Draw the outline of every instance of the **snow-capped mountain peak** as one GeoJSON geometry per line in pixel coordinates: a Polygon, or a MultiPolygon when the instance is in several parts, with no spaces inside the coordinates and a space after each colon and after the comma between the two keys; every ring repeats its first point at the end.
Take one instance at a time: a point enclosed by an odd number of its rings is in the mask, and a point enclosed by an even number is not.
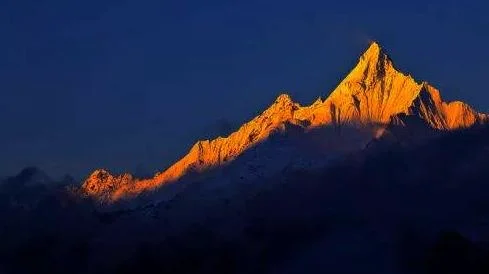
{"type": "MultiPolygon", "coordinates": [[[[329,126],[344,126],[364,127],[374,125],[381,128],[386,127],[392,119],[400,114],[417,117],[425,121],[431,128],[442,131],[468,127],[488,120],[488,115],[478,113],[462,101],[447,103],[442,100],[439,91],[425,82],[418,83],[412,77],[397,70],[391,60],[378,44],[374,41],[360,57],[358,63],[330,95],[326,100],[319,99],[309,106],[301,106],[293,101],[289,94],[282,94],[261,114],[257,116],[226,137],[219,137],[215,139],[198,141],[184,157],[164,171],[156,174],[153,178],[139,180],[128,174],[115,176],[103,170],[96,170],[82,185],[81,190],[86,195],[110,202],[126,197],[131,197],[147,191],[153,190],[180,179],[191,171],[201,172],[230,163],[246,151],[265,141],[276,132],[286,132],[289,124],[308,130],[329,126]]],[[[376,137],[374,132],[372,138],[376,137]]]]}

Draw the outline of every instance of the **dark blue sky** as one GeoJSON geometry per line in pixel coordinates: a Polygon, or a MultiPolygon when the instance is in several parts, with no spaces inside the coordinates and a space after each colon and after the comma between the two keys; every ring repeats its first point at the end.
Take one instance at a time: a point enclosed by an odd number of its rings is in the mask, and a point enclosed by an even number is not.
{"type": "Polygon", "coordinates": [[[207,136],[219,131],[225,121],[239,124],[262,110],[282,91],[286,91],[303,104],[309,103],[319,96],[325,97],[354,64],[371,39],[376,40],[385,48],[399,68],[419,80],[427,80],[439,88],[446,99],[462,99],[482,111],[489,111],[487,80],[489,72],[489,4],[484,1],[367,1],[234,1],[198,0],[179,1],[143,0],[109,1],[94,0],[76,1],[56,0],[48,1],[2,0],[0,4],[0,125],[0,175],[13,174],[26,165],[36,165],[55,175],[70,173],[81,178],[94,168],[105,167],[115,171],[162,169],[185,152],[198,136],[207,136]]]}

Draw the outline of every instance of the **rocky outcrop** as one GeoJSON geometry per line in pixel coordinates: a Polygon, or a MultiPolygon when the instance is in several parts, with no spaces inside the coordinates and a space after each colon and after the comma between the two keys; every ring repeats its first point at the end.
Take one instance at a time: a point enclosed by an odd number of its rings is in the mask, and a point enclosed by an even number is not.
{"type": "Polygon", "coordinates": [[[401,113],[418,116],[423,119],[434,128],[442,130],[448,130],[467,127],[480,122],[487,120],[487,115],[478,113],[465,103],[461,102],[455,102],[447,103],[442,100],[439,91],[425,82],[418,83],[410,76],[398,71],[394,66],[392,61],[377,43],[373,43],[361,57],[357,65],[338,86],[324,102],[318,102],[297,112],[296,118],[310,121],[313,126],[320,126],[331,123],[340,124],[372,124],[385,124],[389,122],[392,116],[401,113]]]}
{"type": "Polygon", "coordinates": [[[447,103],[443,101],[438,90],[424,82],[418,95],[412,103],[407,113],[409,114],[418,116],[427,122],[432,127],[438,129],[450,130],[469,127],[477,123],[481,123],[488,120],[488,115],[475,112],[470,106],[463,102],[457,101],[447,103]]]}
{"type": "Polygon", "coordinates": [[[293,102],[289,95],[284,94],[279,96],[273,104],[260,115],[242,126],[235,132],[225,138],[221,137],[213,140],[209,140],[199,141],[190,149],[189,153],[165,171],[156,175],[150,179],[139,180],[134,178],[129,174],[125,174],[114,176],[103,170],[98,170],[91,174],[82,186],[82,190],[86,195],[100,198],[105,201],[114,201],[126,196],[132,196],[148,190],[154,189],[166,183],[176,181],[184,175],[191,171],[196,171],[200,172],[211,167],[221,165],[231,161],[252,146],[264,140],[273,132],[285,129],[285,122],[299,122],[294,119],[294,112],[298,109],[299,105],[293,102]]]}
{"type": "Polygon", "coordinates": [[[267,139],[273,132],[285,130],[287,124],[294,124],[306,130],[327,125],[351,125],[358,126],[374,124],[383,127],[400,114],[419,117],[435,130],[449,130],[468,127],[489,120],[487,115],[478,113],[464,102],[443,102],[438,90],[426,83],[418,83],[411,77],[396,70],[391,60],[377,43],[373,43],[360,58],[358,63],[326,100],[317,99],[312,105],[303,107],[296,103],[286,94],[281,94],[269,108],[228,136],[198,142],[190,149],[189,153],[165,171],[157,174],[151,179],[135,179],[129,174],[114,176],[103,170],[96,170],[83,184],[81,190],[86,195],[110,202],[158,188],[163,185],[177,180],[191,171],[201,172],[213,167],[225,164],[233,160],[251,147],[267,139]]]}
{"type": "Polygon", "coordinates": [[[378,44],[373,43],[360,58],[358,63],[355,67],[338,86],[324,102],[306,108],[298,115],[303,119],[311,120],[313,125],[318,126],[330,123],[342,124],[347,123],[387,123],[392,115],[397,113],[406,112],[414,99],[418,94],[421,87],[414,79],[399,72],[395,69],[391,60],[382,50],[378,44]]]}

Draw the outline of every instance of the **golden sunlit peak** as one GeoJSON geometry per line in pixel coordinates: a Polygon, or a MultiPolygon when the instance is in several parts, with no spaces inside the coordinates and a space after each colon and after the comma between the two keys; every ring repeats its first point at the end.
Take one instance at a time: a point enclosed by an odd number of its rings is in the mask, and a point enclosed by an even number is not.
{"type": "Polygon", "coordinates": [[[369,57],[378,56],[382,53],[382,49],[380,45],[376,42],[374,42],[376,41],[372,42],[365,52],[363,53],[362,57],[369,57]]]}
{"type": "Polygon", "coordinates": [[[293,102],[292,97],[286,93],[281,93],[275,100],[275,105],[287,105],[294,104],[294,100],[293,102]]]}
{"type": "Polygon", "coordinates": [[[293,101],[290,95],[285,93],[283,93],[279,95],[275,101],[275,103],[293,103],[293,101]]]}
{"type": "Polygon", "coordinates": [[[377,41],[371,41],[369,48],[374,48],[378,50],[382,50],[381,46],[380,45],[377,41]]]}
{"type": "Polygon", "coordinates": [[[312,106],[317,106],[322,104],[323,102],[323,101],[321,97],[319,97],[313,102],[312,106]]]}
{"type": "Polygon", "coordinates": [[[377,42],[372,42],[365,52],[361,55],[360,60],[361,62],[362,60],[364,64],[371,63],[376,63],[380,62],[384,63],[384,65],[392,63],[390,58],[383,49],[377,42]]]}
{"type": "Polygon", "coordinates": [[[103,169],[98,169],[94,171],[94,172],[90,175],[94,177],[99,177],[106,176],[110,174],[107,170],[103,169]]]}
{"type": "MultiPolygon", "coordinates": [[[[373,41],[368,48],[361,56],[358,63],[346,77],[326,99],[319,98],[310,106],[303,106],[294,102],[289,94],[282,92],[266,110],[243,125],[229,136],[197,142],[186,155],[169,168],[148,179],[138,179],[128,174],[112,175],[105,170],[97,170],[87,178],[82,186],[83,193],[109,203],[125,197],[131,197],[147,191],[151,191],[169,183],[179,180],[192,171],[200,172],[229,163],[250,148],[264,141],[277,130],[284,130],[287,123],[306,125],[311,128],[333,125],[362,125],[377,124],[386,125],[399,114],[413,115],[422,119],[432,128],[440,130],[449,130],[469,127],[475,124],[489,121],[489,116],[475,111],[463,102],[444,102],[438,90],[425,82],[418,83],[411,77],[395,69],[391,60],[378,43],[373,41]]],[[[379,137],[377,133],[372,137],[379,137]]]]}

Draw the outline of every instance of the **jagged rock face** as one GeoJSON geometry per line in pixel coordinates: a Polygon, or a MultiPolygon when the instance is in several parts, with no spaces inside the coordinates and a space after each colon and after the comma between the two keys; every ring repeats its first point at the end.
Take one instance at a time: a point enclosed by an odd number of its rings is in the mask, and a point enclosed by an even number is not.
{"type": "Polygon", "coordinates": [[[286,130],[286,124],[294,124],[306,130],[327,125],[377,125],[381,128],[386,126],[401,114],[417,116],[433,129],[448,130],[467,127],[489,120],[487,115],[478,113],[463,102],[443,103],[438,90],[426,83],[418,83],[411,77],[397,71],[389,57],[385,54],[377,43],[373,43],[361,57],[357,65],[337,87],[325,101],[319,99],[311,105],[303,107],[296,103],[286,94],[280,95],[272,105],[261,114],[242,126],[238,130],[227,137],[220,137],[213,140],[198,141],[191,149],[188,154],[165,171],[157,174],[151,179],[139,180],[134,178],[129,174],[114,176],[103,170],[97,170],[82,184],[82,190],[86,195],[98,198],[108,202],[135,195],[161,186],[179,179],[190,171],[202,172],[207,169],[225,164],[233,160],[251,147],[267,139],[273,132],[286,130]]]}
{"type": "Polygon", "coordinates": [[[459,101],[456,101],[447,103],[443,101],[438,90],[424,82],[418,95],[408,110],[408,114],[417,115],[427,122],[432,128],[449,130],[469,127],[477,123],[488,121],[488,115],[475,112],[469,105],[459,101]]]}
{"type": "Polygon", "coordinates": [[[85,181],[82,187],[83,191],[86,195],[92,196],[96,196],[104,200],[112,200],[111,195],[116,191],[120,189],[124,186],[134,183],[134,178],[129,174],[123,174],[118,176],[114,176],[105,170],[100,169],[93,172],[85,181]]]}
{"type": "Polygon", "coordinates": [[[396,70],[390,58],[385,54],[377,43],[373,43],[361,57],[357,65],[338,86],[324,102],[318,101],[311,106],[303,108],[295,114],[295,118],[311,121],[312,125],[319,126],[330,123],[339,124],[353,123],[358,124],[388,124],[394,115],[402,113],[412,115],[416,115],[425,120],[431,127],[442,130],[447,130],[467,127],[487,119],[487,115],[477,113],[468,105],[459,101],[448,103],[443,102],[438,90],[426,83],[418,83],[411,77],[396,70]]]}
{"type": "Polygon", "coordinates": [[[266,139],[273,131],[282,130],[285,128],[285,122],[291,122],[294,120],[293,115],[298,106],[291,100],[290,96],[284,94],[278,97],[274,103],[265,111],[260,115],[242,126],[235,132],[225,138],[220,137],[213,140],[206,140],[197,142],[190,150],[188,154],[165,171],[155,175],[152,179],[139,180],[134,178],[129,174],[125,174],[117,176],[113,176],[104,170],[97,170],[88,178],[82,186],[82,189],[86,195],[98,197],[110,201],[117,200],[123,197],[138,194],[144,191],[154,189],[168,182],[172,182],[179,179],[190,171],[202,171],[211,167],[220,165],[232,160],[238,156],[244,151],[253,145],[266,139]]]}
{"type": "Polygon", "coordinates": [[[396,113],[406,112],[413,100],[419,92],[421,86],[410,77],[398,72],[393,66],[392,62],[386,54],[384,54],[378,44],[373,43],[361,57],[357,65],[338,86],[324,102],[305,109],[300,115],[302,119],[312,120],[313,125],[319,126],[323,124],[334,123],[338,124],[351,123],[387,123],[392,115],[396,113]]]}

